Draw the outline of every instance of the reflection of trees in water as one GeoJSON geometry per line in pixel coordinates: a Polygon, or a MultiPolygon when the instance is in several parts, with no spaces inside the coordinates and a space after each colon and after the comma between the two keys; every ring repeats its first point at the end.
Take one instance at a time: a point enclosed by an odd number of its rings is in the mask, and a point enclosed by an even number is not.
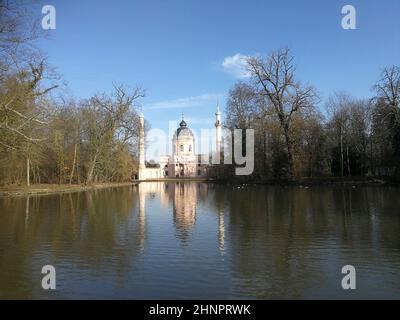
{"type": "Polygon", "coordinates": [[[37,290],[40,277],[41,267],[45,264],[61,264],[65,266],[70,264],[70,273],[75,268],[80,268],[128,275],[128,271],[132,269],[133,258],[138,254],[143,246],[145,231],[144,217],[139,214],[138,193],[134,188],[119,188],[118,191],[111,189],[86,192],[43,196],[31,196],[28,201],[24,198],[16,198],[0,199],[0,250],[1,290],[11,289],[6,292],[8,297],[12,297],[14,292],[16,297],[21,296],[28,298],[32,296],[32,290],[37,290]],[[40,262],[40,265],[33,265],[33,261],[40,262]],[[8,274],[12,273],[13,277],[4,277],[8,274]]]}
{"type": "Polygon", "coordinates": [[[391,251],[400,249],[400,224],[398,188],[367,187],[347,188],[336,187],[304,188],[256,186],[237,189],[231,186],[188,182],[173,183],[145,183],[134,187],[55,195],[0,199],[0,297],[36,297],[41,276],[40,269],[43,264],[62,264],[70,273],[76,269],[118,274],[117,280],[122,282],[134,267],[136,257],[146,246],[147,232],[146,201],[160,201],[162,208],[173,208],[173,220],[179,241],[187,245],[196,222],[197,206],[200,202],[203,209],[216,214],[217,232],[209,235],[217,240],[221,254],[228,252],[232,278],[232,295],[261,298],[272,297],[306,297],[323,285],[327,274],[340,271],[334,266],[339,263],[365,263],[366,256],[370,262],[379,264],[382,258],[392,259],[391,251]]]}
{"type": "Polygon", "coordinates": [[[332,264],[353,262],[368,263],[364,257],[369,256],[378,264],[382,252],[386,249],[385,241],[381,241],[386,234],[390,234],[390,244],[399,248],[399,239],[392,238],[400,228],[399,217],[395,226],[383,223],[394,219],[385,219],[393,212],[384,207],[395,199],[398,207],[399,201],[393,191],[389,193],[381,188],[316,188],[312,189],[267,187],[252,187],[241,189],[231,189],[228,193],[223,190],[218,191],[227,195],[230,213],[229,234],[229,243],[233,267],[233,292],[239,296],[270,297],[287,297],[300,298],[319,290],[326,279],[326,273],[331,271],[338,272],[339,279],[341,265],[336,268],[332,264]],[[378,201],[375,197],[382,197],[384,201],[378,201]],[[386,228],[394,228],[386,233],[386,228]]]}
{"type": "MultiPolygon", "coordinates": [[[[14,295],[14,289],[18,287],[21,277],[26,286],[23,290],[24,296],[28,298],[32,298],[32,292],[33,282],[31,278],[26,275],[27,270],[31,269],[30,265],[31,259],[31,249],[37,247],[38,239],[29,239],[28,229],[28,225],[32,219],[32,210],[39,207],[41,201],[36,197],[29,197],[29,199],[21,197],[15,198],[4,198],[0,199],[0,299],[18,297],[17,295],[14,295]]],[[[36,222],[34,227],[37,227],[36,222]]]]}

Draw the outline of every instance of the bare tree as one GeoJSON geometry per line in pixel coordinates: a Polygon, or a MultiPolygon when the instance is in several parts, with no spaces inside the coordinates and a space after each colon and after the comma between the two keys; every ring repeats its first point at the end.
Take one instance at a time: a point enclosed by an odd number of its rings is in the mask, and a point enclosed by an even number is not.
{"type": "Polygon", "coordinates": [[[32,62],[32,57],[40,57],[40,50],[35,47],[33,42],[44,35],[43,31],[39,26],[39,17],[31,12],[25,1],[21,0],[0,0],[0,81],[5,75],[27,69],[29,62],[32,62]]]}
{"type": "Polygon", "coordinates": [[[383,120],[389,124],[389,128],[387,128],[390,133],[393,152],[391,156],[395,171],[398,175],[400,172],[400,67],[396,66],[392,66],[384,69],[381,75],[381,79],[377,82],[373,88],[377,95],[375,99],[378,105],[383,103],[387,105],[389,110],[385,117],[387,121],[383,120]]]}
{"type": "Polygon", "coordinates": [[[386,68],[382,71],[381,78],[375,85],[373,88],[376,92],[379,97],[384,99],[388,105],[392,106],[394,114],[399,114],[400,92],[400,67],[396,66],[393,66],[386,68]]]}
{"type": "Polygon", "coordinates": [[[9,75],[5,80],[1,82],[0,93],[0,143],[3,148],[18,150],[26,159],[26,181],[28,186],[30,182],[31,151],[34,145],[46,140],[39,128],[47,126],[46,114],[40,106],[47,93],[57,87],[57,85],[53,85],[47,88],[43,89],[41,85],[42,80],[46,77],[45,68],[45,61],[43,60],[36,65],[30,62],[28,70],[23,70],[14,75],[9,75]]]}
{"type": "Polygon", "coordinates": [[[51,85],[43,90],[42,84],[43,80],[52,78],[50,70],[42,56],[40,50],[35,47],[34,42],[41,34],[41,30],[38,26],[38,17],[32,14],[23,0],[10,1],[6,0],[0,0],[0,148],[15,151],[26,158],[26,179],[28,186],[30,182],[31,155],[35,145],[46,139],[40,134],[40,128],[47,124],[43,111],[39,105],[49,91],[53,90],[58,85],[51,85]]]}
{"type": "Polygon", "coordinates": [[[238,82],[230,91],[228,97],[226,111],[227,117],[226,122],[228,127],[232,129],[236,128],[245,129],[249,128],[250,124],[253,120],[257,111],[257,101],[258,97],[255,91],[255,89],[248,84],[242,82],[238,82]]]}
{"type": "Polygon", "coordinates": [[[293,61],[294,57],[290,55],[289,49],[282,49],[271,54],[265,58],[259,57],[250,57],[247,61],[248,67],[255,85],[258,89],[258,93],[268,98],[272,105],[279,122],[285,138],[287,150],[289,167],[289,176],[293,178],[294,172],[294,148],[295,138],[292,131],[292,124],[294,115],[300,112],[304,109],[313,107],[317,96],[315,89],[310,86],[304,86],[299,82],[295,80],[295,69],[293,61]]]}
{"type": "Polygon", "coordinates": [[[330,120],[328,126],[333,133],[333,137],[336,139],[340,149],[340,168],[341,176],[344,177],[345,161],[345,152],[347,156],[347,169],[349,172],[350,165],[349,161],[348,142],[348,138],[350,115],[350,111],[352,99],[348,93],[342,92],[337,92],[329,98],[326,104],[327,111],[330,115],[330,120]]]}
{"type": "Polygon", "coordinates": [[[138,135],[139,118],[135,109],[137,100],[145,95],[141,88],[134,88],[131,94],[123,85],[114,85],[114,94],[110,97],[104,94],[95,96],[85,103],[84,114],[86,135],[90,145],[89,156],[89,164],[86,182],[88,184],[92,182],[96,166],[99,162],[101,156],[110,155],[107,152],[113,145],[115,138],[125,144],[138,135]]]}

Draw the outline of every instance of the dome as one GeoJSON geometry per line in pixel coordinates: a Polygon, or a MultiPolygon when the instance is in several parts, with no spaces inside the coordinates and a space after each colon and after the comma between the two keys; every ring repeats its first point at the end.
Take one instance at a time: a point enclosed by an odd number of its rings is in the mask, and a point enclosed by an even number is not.
{"type": "Polygon", "coordinates": [[[175,136],[177,136],[181,137],[188,136],[193,137],[193,133],[192,132],[189,128],[185,127],[179,127],[176,131],[175,136]]]}
{"type": "Polygon", "coordinates": [[[187,127],[187,123],[182,119],[182,121],[180,123],[180,127],[176,129],[175,136],[183,137],[185,136],[189,137],[193,137],[193,134],[191,130],[187,127]]]}

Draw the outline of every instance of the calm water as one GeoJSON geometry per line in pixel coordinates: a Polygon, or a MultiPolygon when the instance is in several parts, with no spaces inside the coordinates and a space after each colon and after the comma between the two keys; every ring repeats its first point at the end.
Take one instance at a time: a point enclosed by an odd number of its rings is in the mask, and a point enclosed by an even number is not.
{"type": "Polygon", "coordinates": [[[311,187],[230,186],[199,183],[144,183],[139,186],[58,195],[5,198],[0,199],[0,299],[103,298],[178,299],[229,298],[259,299],[368,298],[400,298],[400,188],[388,187],[311,187]],[[345,291],[341,288],[341,267],[347,264],[355,265],[357,273],[357,290],[345,291]],[[41,267],[49,264],[55,266],[57,273],[57,289],[51,292],[41,289],[41,267]]]}

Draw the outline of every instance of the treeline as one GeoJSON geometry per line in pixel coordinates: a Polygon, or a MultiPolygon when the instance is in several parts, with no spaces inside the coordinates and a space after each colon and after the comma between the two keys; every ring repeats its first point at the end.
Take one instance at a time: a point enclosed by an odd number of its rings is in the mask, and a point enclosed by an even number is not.
{"type": "MultiPolygon", "coordinates": [[[[252,179],[289,179],[298,177],[355,176],[396,176],[400,175],[400,67],[394,66],[385,68],[376,83],[372,85],[372,98],[358,99],[345,92],[338,92],[332,95],[321,108],[321,100],[315,88],[303,84],[297,80],[293,57],[288,49],[281,49],[265,57],[251,57],[247,59],[248,70],[251,75],[250,80],[237,82],[229,93],[225,112],[227,116],[226,125],[228,129],[255,129],[255,167],[252,179]]],[[[232,168],[226,167],[222,173],[225,178],[234,174],[232,168]]]]}
{"type": "Polygon", "coordinates": [[[137,143],[139,132],[138,101],[144,94],[140,88],[127,89],[124,85],[114,84],[112,94],[97,94],[90,98],[76,101],[61,94],[62,79],[48,66],[42,53],[34,45],[41,32],[31,14],[18,3],[0,0],[0,185],[42,183],[70,183],[115,182],[130,181],[137,167],[137,143]]]}

